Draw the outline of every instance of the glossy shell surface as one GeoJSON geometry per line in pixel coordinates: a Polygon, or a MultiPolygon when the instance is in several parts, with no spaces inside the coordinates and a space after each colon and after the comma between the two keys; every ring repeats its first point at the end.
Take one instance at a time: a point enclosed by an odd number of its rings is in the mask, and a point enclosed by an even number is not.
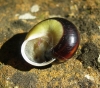
{"type": "Polygon", "coordinates": [[[63,61],[72,57],[76,51],[79,45],[79,40],[80,42],[79,38],[79,34],[78,31],[74,25],[74,24],[67,20],[66,19],[56,18],[56,20],[58,20],[63,26],[63,31],[64,29],[63,34],[63,35],[56,47],[54,47],[54,51],[56,56],[57,56],[60,61],[63,61]]]}
{"type": "Polygon", "coordinates": [[[33,27],[29,32],[26,37],[24,42],[23,43],[21,47],[21,52],[23,57],[26,61],[32,65],[39,66],[44,66],[50,64],[56,60],[59,60],[57,61],[61,62],[65,61],[73,56],[77,49],[79,45],[79,34],[75,26],[69,21],[63,18],[50,18],[45,20],[44,20],[33,27]]]}

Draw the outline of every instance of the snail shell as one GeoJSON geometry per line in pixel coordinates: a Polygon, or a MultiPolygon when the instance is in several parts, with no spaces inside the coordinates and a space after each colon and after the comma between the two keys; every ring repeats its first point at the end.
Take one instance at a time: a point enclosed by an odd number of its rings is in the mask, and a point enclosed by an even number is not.
{"type": "Polygon", "coordinates": [[[58,60],[60,62],[66,61],[68,59],[72,57],[76,51],[79,45],[79,34],[75,26],[69,21],[63,18],[60,18],[56,17],[58,18],[51,18],[44,20],[33,27],[29,32],[26,37],[24,42],[23,43],[21,47],[21,52],[24,59],[30,64],[36,66],[44,66],[50,64],[56,60],[58,60]]]}

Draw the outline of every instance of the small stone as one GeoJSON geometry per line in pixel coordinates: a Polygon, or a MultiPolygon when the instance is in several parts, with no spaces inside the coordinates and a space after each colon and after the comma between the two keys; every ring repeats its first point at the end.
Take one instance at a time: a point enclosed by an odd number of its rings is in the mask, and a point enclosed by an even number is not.
{"type": "Polygon", "coordinates": [[[94,78],[88,74],[86,74],[85,77],[86,78],[90,80],[94,80],[94,78]]]}
{"type": "Polygon", "coordinates": [[[39,6],[37,5],[33,5],[30,10],[32,11],[30,12],[38,12],[39,10],[39,6]]]}
{"type": "Polygon", "coordinates": [[[20,88],[17,86],[13,87],[16,88],[20,88]]]}
{"type": "Polygon", "coordinates": [[[21,15],[20,14],[19,19],[35,19],[37,17],[35,16],[34,16],[29,13],[26,13],[21,15]]]}
{"type": "Polygon", "coordinates": [[[100,31],[100,26],[98,26],[98,27],[100,31]]]}
{"type": "Polygon", "coordinates": [[[98,63],[100,63],[100,54],[98,58],[98,63]]]}

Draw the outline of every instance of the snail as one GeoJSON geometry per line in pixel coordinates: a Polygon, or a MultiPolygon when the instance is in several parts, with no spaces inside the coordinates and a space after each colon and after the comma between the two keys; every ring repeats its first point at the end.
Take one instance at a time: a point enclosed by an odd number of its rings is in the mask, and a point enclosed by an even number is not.
{"type": "Polygon", "coordinates": [[[21,51],[22,55],[26,62],[27,62],[32,65],[37,66],[45,66],[50,64],[56,61],[60,62],[64,62],[68,59],[72,57],[76,51],[79,45],[79,35],[78,31],[74,25],[74,24],[64,18],[55,17],[53,18],[49,18],[40,22],[31,29],[26,36],[26,37],[23,43],[22,42],[21,51]]]}

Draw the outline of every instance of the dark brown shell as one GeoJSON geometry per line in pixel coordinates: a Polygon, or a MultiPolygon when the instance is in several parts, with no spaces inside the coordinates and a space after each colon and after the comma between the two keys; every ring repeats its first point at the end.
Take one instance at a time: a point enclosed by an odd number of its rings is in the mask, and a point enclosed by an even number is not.
{"type": "Polygon", "coordinates": [[[71,58],[73,56],[77,49],[79,45],[80,40],[78,31],[74,25],[74,24],[67,20],[62,18],[52,18],[58,21],[62,24],[64,32],[62,37],[57,45],[54,47],[52,52],[54,53],[55,57],[58,57],[56,58],[60,60],[58,61],[65,61],[67,59],[71,58]]]}

